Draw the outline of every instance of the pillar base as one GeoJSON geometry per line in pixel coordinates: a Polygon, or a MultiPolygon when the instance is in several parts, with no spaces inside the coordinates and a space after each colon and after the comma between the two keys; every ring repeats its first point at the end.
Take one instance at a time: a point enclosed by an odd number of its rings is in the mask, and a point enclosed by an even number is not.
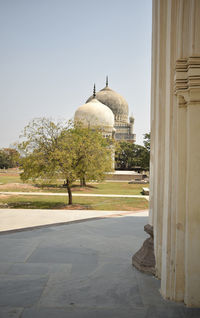
{"type": "Polygon", "coordinates": [[[148,224],[144,226],[144,231],[150,235],[150,238],[146,239],[144,242],[142,247],[133,255],[132,259],[132,263],[136,268],[142,272],[149,273],[155,275],[155,260],[154,249],[153,230],[153,226],[152,226],[148,224]]]}

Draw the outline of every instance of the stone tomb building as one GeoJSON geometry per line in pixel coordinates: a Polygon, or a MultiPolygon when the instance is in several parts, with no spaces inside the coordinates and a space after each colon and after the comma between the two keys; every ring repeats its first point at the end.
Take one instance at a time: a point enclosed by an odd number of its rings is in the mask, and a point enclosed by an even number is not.
{"type": "Polygon", "coordinates": [[[115,132],[114,125],[114,117],[113,113],[110,108],[109,108],[105,105],[96,99],[95,87],[94,85],[94,92],[92,97],[89,102],[80,106],[76,111],[74,117],[75,122],[80,122],[82,123],[84,127],[88,127],[92,128],[95,127],[99,127],[101,130],[104,137],[114,137],[115,132]]]}
{"type": "Polygon", "coordinates": [[[81,121],[84,125],[88,126],[98,126],[104,130],[104,135],[108,136],[112,135],[115,139],[120,141],[124,140],[129,142],[134,143],[136,138],[135,134],[133,133],[134,129],[134,117],[128,117],[129,113],[128,104],[126,100],[119,94],[113,90],[108,86],[108,78],[106,78],[106,87],[96,93],[95,90],[93,95],[88,98],[85,104],[79,107],[75,113],[74,121],[81,121]],[[110,118],[113,117],[113,119],[110,118]]]}

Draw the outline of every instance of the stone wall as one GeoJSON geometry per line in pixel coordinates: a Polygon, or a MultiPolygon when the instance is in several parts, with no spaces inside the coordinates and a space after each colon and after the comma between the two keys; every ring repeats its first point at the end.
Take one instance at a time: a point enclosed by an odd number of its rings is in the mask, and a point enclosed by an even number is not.
{"type": "Polygon", "coordinates": [[[143,178],[143,175],[138,173],[134,174],[130,173],[117,173],[117,172],[116,170],[114,174],[106,174],[106,180],[123,181],[140,180],[144,179],[143,178]]]}

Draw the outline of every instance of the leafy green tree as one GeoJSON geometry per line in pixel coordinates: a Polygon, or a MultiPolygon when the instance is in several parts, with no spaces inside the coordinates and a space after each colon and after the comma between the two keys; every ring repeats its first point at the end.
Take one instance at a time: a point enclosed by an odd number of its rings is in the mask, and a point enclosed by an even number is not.
{"type": "Polygon", "coordinates": [[[52,180],[56,175],[54,159],[55,151],[58,144],[58,139],[61,133],[63,126],[45,118],[39,118],[35,119],[26,126],[22,135],[20,136],[23,140],[18,146],[20,152],[22,156],[21,162],[23,170],[23,173],[21,173],[21,179],[24,181],[30,179],[34,180],[39,179],[43,180],[45,179],[52,180]]]}
{"type": "Polygon", "coordinates": [[[16,167],[19,165],[19,160],[20,156],[18,151],[16,149],[8,148],[2,148],[4,149],[0,149],[0,169],[6,168],[5,169],[16,167]]]}
{"type": "Polygon", "coordinates": [[[146,168],[144,169],[146,170],[148,169],[149,171],[150,159],[150,132],[145,134],[144,135],[144,141],[143,139],[144,146],[146,150],[147,151],[143,153],[143,164],[146,168]]]}
{"type": "Polygon", "coordinates": [[[130,166],[133,166],[133,151],[134,145],[128,142],[124,141],[118,143],[115,154],[115,158],[116,164],[119,169],[125,170],[130,169],[130,166]]]}
{"type": "Polygon", "coordinates": [[[146,149],[150,152],[150,133],[146,133],[145,135],[144,133],[144,138],[143,142],[146,149]]]}
{"type": "Polygon", "coordinates": [[[7,155],[3,150],[2,148],[0,151],[0,169],[8,169],[9,167],[8,161],[8,157],[7,155]]]}
{"type": "Polygon", "coordinates": [[[24,140],[19,147],[23,154],[22,162],[23,172],[20,177],[25,181],[29,179],[36,180],[52,181],[53,180],[64,179],[68,192],[68,204],[72,204],[72,193],[71,188],[74,182],[77,178],[100,179],[111,163],[110,150],[101,133],[97,131],[77,126],[74,127],[72,122],[68,122],[67,124],[55,123],[47,118],[40,118],[32,121],[29,125],[25,127],[23,136],[24,140]],[[95,162],[95,158],[98,160],[95,154],[95,149],[101,160],[95,162]]]}
{"type": "Polygon", "coordinates": [[[85,128],[78,124],[74,128],[71,132],[72,134],[72,138],[76,144],[77,160],[75,169],[77,175],[80,180],[80,186],[86,186],[86,180],[88,181],[92,180],[101,181],[105,178],[105,172],[110,172],[113,170],[112,165],[113,165],[112,154],[113,150],[112,141],[109,139],[103,138],[101,131],[102,130],[96,129],[85,128]]]}
{"type": "Polygon", "coordinates": [[[143,170],[148,170],[149,168],[150,152],[150,145],[149,134],[145,134],[144,143],[145,143],[145,147],[140,145],[134,144],[124,141],[119,143],[116,153],[115,160],[116,160],[116,164],[118,169],[127,170],[132,170],[138,168],[145,169],[143,170]]]}

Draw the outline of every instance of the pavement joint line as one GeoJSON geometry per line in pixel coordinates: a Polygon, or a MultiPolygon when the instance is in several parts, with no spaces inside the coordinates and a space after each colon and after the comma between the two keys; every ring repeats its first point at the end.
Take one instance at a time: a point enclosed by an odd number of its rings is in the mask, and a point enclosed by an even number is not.
{"type": "Polygon", "coordinates": [[[24,263],[27,263],[28,260],[33,253],[36,249],[37,248],[41,245],[41,242],[38,242],[32,249],[31,251],[26,258],[25,257],[24,263]]]}

